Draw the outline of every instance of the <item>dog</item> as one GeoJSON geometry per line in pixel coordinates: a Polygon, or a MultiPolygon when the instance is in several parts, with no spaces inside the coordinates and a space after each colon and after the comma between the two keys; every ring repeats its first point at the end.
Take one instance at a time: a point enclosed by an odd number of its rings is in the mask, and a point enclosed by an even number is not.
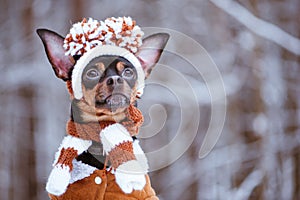
{"type": "MultiPolygon", "coordinates": [[[[130,183],[130,175],[118,175],[118,170],[114,171],[107,170],[113,168],[117,169],[121,164],[114,161],[125,155],[132,160],[131,155],[119,145],[122,151],[118,151],[113,155],[112,150],[108,151],[103,141],[107,140],[104,133],[99,135],[99,133],[114,124],[119,124],[123,132],[129,133],[126,137],[125,141],[129,141],[126,145],[132,145],[130,141],[135,142],[139,127],[143,122],[141,114],[137,108],[137,100],[141,96],[140,92],[141,82],[148,78],[152,70],[160,58],[164,48],[169,38],[168,33],[157,33],[149,36],[142,40],[142,44],[134,54],[135,58],[126,57],[114,52],[114,48],[110,47],[109,54],[104,54],[90,53],[91,58],[84,61],[81,60],[82,55],[66,55],[66,49],[64,48],[65,38],[50,30],[44,29],[38,29],[37,32],[43,43],[48,59],[51,64],[56,76],[66,82],[71,96],[71,105],[70,120],[67,125],[67,132],[72,138],[64,139],[54,162],[54,169],[50,174],[46,188],[51,199],[127,199],[134,197],[137,199],[158,199],[150,184],[149,176],[143,174],[137,179],[134,177],[130,183]],[[93,170],[85,178],[73,180],[72,170],[79,164],[93,170]],[[81,66],[78,81],[76,82],[74,75],[80,63],[81,66]],[[72,144],[77,142],[79,138],[85,148],[80,148],[72,144]],[[102,189],[95,189],[90,185],[96,183],[103,185],[102,189]],[[76,98],[76,92],[75,87],[79,88],[79,98],[76,98]],[[140,74],[142,70],[144,74],[141,78],[140,74]],[[80,83],[77,87],[73,82],[80,83]],[[142,180],[140,186],[137,180],[142,180]],[[72,162],[65,160],[71,158],[72,162]],[[137,68],[137,62],[141,67],[137,68]],[[66,172],[61,172],[66,168],[66,172]],[[108,165],[108,159],[111,165],[108,165]]],[[[141,152],[141,148],[137,144],[136,148],[141,152]]],[[[112,142],[116,138],[111,138],[112,142]]],[[[135,147],[133,143],[133,152],[135,147]]]]}

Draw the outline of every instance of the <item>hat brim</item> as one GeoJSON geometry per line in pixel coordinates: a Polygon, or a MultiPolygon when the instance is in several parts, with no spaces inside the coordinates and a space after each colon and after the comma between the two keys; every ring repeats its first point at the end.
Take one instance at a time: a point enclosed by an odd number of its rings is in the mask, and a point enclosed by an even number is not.
{"type": "Polygon", "coordinates": [[[119,56],[124,58],[128,60],[135,68],[137,72],[137,94],[139,97],[143,94],[145,75],[140,62],[134,54],[124,48],[108,45],[102,45],[94,48],[86,52],[76,63],[72,72],[72,87],[74,94],[75,99],[76,99],[80,100],[83,96],[82,87],[82,74],[85,68],[91,60],[97,57],[105,55],[115,56],[119,56]]]}

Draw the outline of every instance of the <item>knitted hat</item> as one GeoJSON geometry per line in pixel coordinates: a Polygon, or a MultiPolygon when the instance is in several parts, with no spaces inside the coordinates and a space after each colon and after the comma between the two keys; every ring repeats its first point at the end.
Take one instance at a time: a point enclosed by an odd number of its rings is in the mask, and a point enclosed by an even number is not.
{"type": "Polygon", "coordinates": [[[140,62],[134,54],[142,44],[142,37],[144,34],[141,30],[130,17],[122,17],[116,18],[109,18],[104,21],[98,21],[91,18],[82,20],[82,21],[74,24],[64,41],[64,48],[66,51],[65,55],[77,56],[81,56],[75,65],[72,74],[72,88],[74,92],[74,97],[80,100],[83,96],[81,82],[83,70],[91,60],[99,56],[106,55],[119,56],[124,58],[130,62],[135,67],[138,76],[137,81],[137,96],[142,96],[143,92],[145,75],[140,62]]]}

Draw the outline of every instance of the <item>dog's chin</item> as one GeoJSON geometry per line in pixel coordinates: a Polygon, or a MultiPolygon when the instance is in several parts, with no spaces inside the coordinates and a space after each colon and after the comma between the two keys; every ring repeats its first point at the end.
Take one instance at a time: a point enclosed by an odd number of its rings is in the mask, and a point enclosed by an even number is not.
{"type": "MultiPolygon", "coordinates": [[[[100,101],[98,100],[96,100],[96,104],[95,105],[97,110],[102,111],[100,110],[104,111],[112,113],[118,113],[122,112],[128,107],[130,103],[129,98],[122,94],[114,94],[109,96],[105,99],[100,101]]],[[[108,114],[110,113],[106,113],[108,114]]]]}

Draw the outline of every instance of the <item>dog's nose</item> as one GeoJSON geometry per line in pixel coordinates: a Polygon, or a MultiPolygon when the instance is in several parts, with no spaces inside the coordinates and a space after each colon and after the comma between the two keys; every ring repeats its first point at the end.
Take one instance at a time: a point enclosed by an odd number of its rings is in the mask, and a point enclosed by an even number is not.
{"type": "Polygon", "coordinates": [[[124,81],[122,77],[118,76],[112,76],[108,78],[106,82],[107,85],[110,86],[114,86],[118,85],[123,84],[124,81]]]}

